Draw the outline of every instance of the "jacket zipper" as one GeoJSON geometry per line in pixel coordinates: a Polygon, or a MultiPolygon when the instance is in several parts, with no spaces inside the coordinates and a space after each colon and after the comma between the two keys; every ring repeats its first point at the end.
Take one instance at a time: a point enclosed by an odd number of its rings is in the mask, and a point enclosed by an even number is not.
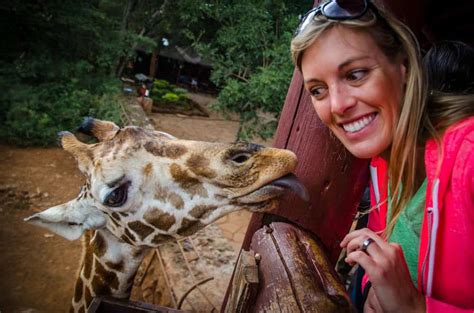
{"type": "Polygon", "coordinates": [[[430,252],[431,232],[432,227],[433,217],[432,218],[433,211],[431,207],[429,207],[427,211],[428,213],[427,221],[428,225],[428,242],[426,251],[425,255],[423,259],[421,274],[422,275],[421,279],[422,285],[422,290],[426,295],[426,287],[427,289],[426,282],[426,268],[430,252]]]}
{"type": "Polygon", "coordinates": [[[431,297],[432,291],[434,272],[434,268],[436,249],[436,244],[437,234],[439,222],[439,212],[438,199],[439,183],[440,183],[439,179],[435,179],[433,186],[432,201],[433,206],[432,225],[430,243],[430,250],[428,271],[427,284],[427,295],[431,297]]]}

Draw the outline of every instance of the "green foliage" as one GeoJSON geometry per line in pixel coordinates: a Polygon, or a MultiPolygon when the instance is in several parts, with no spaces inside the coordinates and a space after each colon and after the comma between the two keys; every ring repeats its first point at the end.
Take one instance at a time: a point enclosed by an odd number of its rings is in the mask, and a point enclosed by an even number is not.
{"type": "Polygon", "coordinates": [[[174,91],[172,92],[178,95],[183,95],[187,93],[189,91],[183,88],[176,87],[176,88],[171,89],[174,91]]]}
{"type": "Polygon", "coordinates": [[[187,103],[187,99],[185,95],[188,91],[186,89],[180,88],[175,85],[171,84],[164,80],[155,80],[153,83],[153,87],[151,92],[151,96],[154,102],[158,103],[162,102],[169,103],[175,103],[184,105],[187,103]]]}
{"type": "Polygon", "coordinates": [[[180,98],[177,94],[169,92],[163,96],[162,95],[161,100],[164,100],[166,102],[177,102],[181,99],[180,98]]]}
{"type": "Polygon", "coordinates": [[[56,135],[59,131],[76,129],[86,115],[113,121],[120,124],[120,111],[118,93],[94,95],[87,90],[78,88],[73,84],[61,86],[52,84],[38,88],[31,87],[17,92],[7,103],[8,108],[5,119],[0,129],[0,136],[5,142],[14,143],[21,146],[34,145],[50,145],[56,142],[56,135]]]}
{"type": "Polygon", "coordinates": [[[303,13],[311,7],[313,1],[251,0],[211,1],[192,6],[180,8],[180,14],[190,17],[190,10],[194,12],[194,17],[190,18],[190,25],[181,33],[194,42],[195,47],[205,59],[212,60],[213,69],[211,79],[221,89],[218,97],[219,103],[213,107],[219,110],[237,112],[241,118],[240,138],[245,139],[257,135],[267,138],[273,135],[284,101],[293,70],[289,48],[293,32],[298,22],[298,15],[303,13]],[[204,24],[213,25],[205,28],[204,24]]]}
{"type": "Polygon", "coordinates": [[[169,87],[170,83],[168,81],[164,80],[155,80],[153,83],[153,89],[165,89],[169,87]]]}
{"type": "Polygon", "coordinates": [[[133,53],[133,44],[145,47],[155,45],[151,39],[122,27],[122,14],[125,1],[115,1],[111,0],[93,1],[54,0],[48,1],[24,0],[10,2],[8,6],[0,6],[2,29],[8,29],[3,39],[8,46],[0,62],[0,84],[2,91],[0,95],[0,140],[21,145],[48,145],[55,142],[57,132],[63,130],[75,130],[85,115],[120,122],[120,110],[118,95],[120,90],[114,75],[120,60],[133,53]]]}

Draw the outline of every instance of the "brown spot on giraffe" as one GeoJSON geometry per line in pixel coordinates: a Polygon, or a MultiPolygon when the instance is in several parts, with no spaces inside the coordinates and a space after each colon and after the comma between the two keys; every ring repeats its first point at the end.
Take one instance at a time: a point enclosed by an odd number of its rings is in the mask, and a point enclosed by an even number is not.
{"type": "Polygon", "coordinates": [[[187,236],[193,234],[198,230],[206,226],[199,221],[197,220],[192,220],[185,218],[183,218],[181,226],[177,233],[182,236],[187,236]]]}
{"type": "Polygon", "coordinates": [[[186,162],[186,164],[191,171],[198,176],[206,177],[211,179],[216,177],[217,176],[216,172],[209,168],[210,162],[208,159],[203,156],[197,154],[193,154],[186,162]]]}
{"type": "Polygon", "coordinates": [[[156,156],[163,157],[171,159],[176,159],[180,157],[187,152],[187,148],[185,146],[177,144],[169,144],[165,145],[160,143],[152,142],[147,142],[144,146],[145,150],[156,156]]]}
{"type": "Polygon", "coordinates": [[[85,309],[84,306],[81,306],[78,311],[78,313],[85,313],[85,309]]]}
{"type": "Polygon", "coordinates": [[[167,200],[171,203],[171,205],[175,207],[177,209],[183,209],[184,207],[184,202],[181,196],[180,197],[177,193],[171,192],[169,195],[167,200]]]}
{"type": "Polygon", "coordinates": [[[103,236],[98,232],[97,233],[96,231],[95,236],[93,243],[93,251],[96,256],[101,257],[104,255],[107,249],[107,244],[103,236]]]}
{"type": "Polygon", "coordinates": [[[76,283],[75,287],[74,296],[74,302],[76,302],[76,303],[80,301],[82,297],[83,293],[83,289],[84,285],[82,280],[83,279],[79,278],[76,283]]]}
{"type": "Polygon", "coordinates": [[[123,272],[124,270],[124,264],[123,260],[117,263],[114,263],[110,261],[108,261],[105,263],[109,268],[114,270],[118,272],[123,272]]]}
{"type": "Polygon", "coordinates": [[[154,197],[156,200],[160,200],[164,202],[167,201],[168,194],[168,190],[159,186],[156,189],[156,191],[154,197]]]}
{"type": "MultiPolygon", "coordinates": [[[[85,256],[92,256],[93,254],[93,249],[90,244],[89,245],[92,236],[92,232],[90,231],[86,231],[83,238],[83,243],[85,247],[85,251],[83,259],[83,265],[82,269],[84,277],[88,280],[91,276],[93,258],[85,256]]],[[[81,279],[80,277],[77,279],[81,279]]]]}
{"type": "Polygon", "coordinates": [[[173,178],[173,180],[179,184],[181,188],[191,195],[198,195],[202,197],[208,197],[207,190],[203,187],[201,182],[197,179],[189,175],[186,170],[182,169],[180,165],[173,163],[170,167],[170,173],[173,178]]]}
{"type": "Polygon", "coordinates": [[[209,205],[198,205],[194,207],[189,213],[191,216],[197,219],[204,219],[216,209],[217,209],[217,206],[209,205]]]}
{"type": "Polygon", "coordinates": [[[143,174],[145,178],[149,177],[153,172],[153,167],[152,163],[147,163],[143,168],[143,174]]]}
{"type": "MultiPolygon", "coordinates": [[[[118,289],[119,285],[119,280],[117,275],[115,272],[108,270],[96,259],[94,263],[95,265],[95,271],[96,275],[94,277],[95,279],[98,275],[103,282],[103,283],[111,287],[116,290],[118,289]]],[[[100,294],[96,292],[97,295],[102,295],[100,294]]]]}
{"type": "Polygon", "coordinates": [[[161,210],[157,208],[151,208],[143,216],[146,221],[150,224],[161,230],[165,231],[169,230],[171,226],[175,224],[176,220],[176,218],[172,215],[161,210]]]}
{"type": "Polygon", "coordinates": [[[133,241],[132,241],[124,234],[119,238],[128,244],[131,245],[133,245],[133,241]]]}
{"type": "Polygon", "coordinates": [[[123,217],[128,217],[129,215],[129,213],[125,212],[117,212],[123,217]]]}
{"type": "Polygon", "coordinates": [[[111,216],[113,216],[111,217],[117,221],[115,222],[119,222],[121,219],[120,215],[116,212],[112,212],[111,216]]]}
{"type": "Polygon", "coordinates": [[[135,236],[130,232],[128,228],[125,228],[124,230],[124,234],[128,239],[128,240],[132,242],[130,244],[134,245],[133,244],[133,242],[137,241],[136,240],[135,236]]]}
{"type": "Polygon", "coordinates": [[[104,283],[102,278],[98,275],[94,275],[91,282],[92,291],[93,291],[95,295],[106,295],[111,294],[111,289],[108,285],[104,283]]]}
{"type": "Polygon", "coordinates": [[[178,183],[182,189],[188,189],[193,186],[196,185],[200,184],[199,180],[193,177],[189,176],[189,175],[186,170],[182,169],[180,165],[173,163],[170,167],[170,173],[174,181],[178,183]]]}
{"type": "Polygon", "coordinates": [[[92,302],[93,298],[90,290],[86,286],[85,291],[85,295],[84,293],[85,301],[86,305],[88,305],[92,302]]]}
{"type": "Polygon", "coordinates": [[[154,198],[163,202],[170,202],[176,209],[180,209],[184,208],[184,202],[182,198],[178,194],[174,192],[170,192],[166,189],[159,186],[159,187],[156,188],[156,192],[155,193],[154,198]]]}
{"type": "Polygon", "coordinates": [[[140,221],[132,221],[134,222],[130,222],[127,224],[130,229],[134,231],[138,236],[139,234],[140,239],[144,239],[151,234],[154,230],[153,228],[147,225],[140,221]]]}
{"type": "Polygon", "coordinates": [[[174,239],[175,238],[169,235],[159,234],[158,235],[154,235],[156,236],[152,239],[152,243],[154,244],[158,244],[169,241],[174,239]]]}

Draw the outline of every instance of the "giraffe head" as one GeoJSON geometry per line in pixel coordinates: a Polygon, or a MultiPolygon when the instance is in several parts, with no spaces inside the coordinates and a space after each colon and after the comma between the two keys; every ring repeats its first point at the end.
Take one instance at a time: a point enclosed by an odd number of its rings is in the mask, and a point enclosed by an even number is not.
{"type": "Polygon", "coordinates": [[[291,151],[244,143],[229,144],[182,140],[165,133],[132,126],[121,128],[112,123],[88,118],[80,129],[98,138],[98,143],[88,144],[79,141],[72,133],[66,132],[59,133],[62,147],[76,158],[80,169],[87,179],[78,196],[69,202],[45,210],[26,219],[30,222],[46,228],[70,240],[77,239],[88,229],[106,229],[118,238],[136,247],[154,247],[166,240],[190,235],[224,215],[242,208],[255,212],[271,210],[276,205],[277,197],[283,194],[288,187],[307,199],[306,190],[291,173],[296,167],[296,157],[291,151]]]}

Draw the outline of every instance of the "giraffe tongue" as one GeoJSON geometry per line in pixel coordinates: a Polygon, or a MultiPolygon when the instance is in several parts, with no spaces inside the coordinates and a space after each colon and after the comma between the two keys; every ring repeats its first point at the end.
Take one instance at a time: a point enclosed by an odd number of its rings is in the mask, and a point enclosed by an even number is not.
{"type": "Polygon", "coordinates": [[[288,188],[294,191],[300,198],[306,202],[308,202],[310,198],[308,192],[306,188],[298,179],[295,175],[290,173],[291,174],[289,174],[271,182],[270,184],[276,186],[281,187],[288,188]]]}

